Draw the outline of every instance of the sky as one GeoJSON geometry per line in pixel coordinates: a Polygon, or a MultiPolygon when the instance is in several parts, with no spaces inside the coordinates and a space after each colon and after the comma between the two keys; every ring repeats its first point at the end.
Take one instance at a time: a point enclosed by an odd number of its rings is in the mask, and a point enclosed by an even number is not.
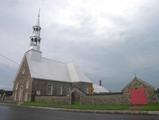
{"type": "Polygon", "coordinates": [[[41,43],[41,50],[43,56],[68,63],[71,62],[78,66],[93,82],[98,84],[98,81],[101,80],[104,87],[111,91],[119,91],[134,78],[135,73],[137,77],[146,81],[156,88],[159,87],[159,19],[159,0],[82,0],[0,0],[0,37],[1,35],[0,44],[0,88],[12,89],[16,74],[20,63],[24,54],[29,48],[30,40],[29,38],[32,33],[32,26],[36,23],[39,7],[41,16],[40,23],[42,28],[41,33],[42,40],[41,43]]]}

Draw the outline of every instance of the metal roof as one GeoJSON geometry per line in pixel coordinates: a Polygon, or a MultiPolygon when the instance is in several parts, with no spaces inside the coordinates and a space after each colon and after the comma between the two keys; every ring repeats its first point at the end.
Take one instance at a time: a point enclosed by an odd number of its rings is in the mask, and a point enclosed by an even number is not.
{"type": "Polygon", "coordinates": [[[94,92],[95,93],[108,93],[110,91],[108,90],[102,86],[101,86],[97,84],[93,84],[94,92]]]}
{"type": "Polygon", "coordinates": [[[31,51],[26,52],[26,56],[30,71],[31,75],[32,78],[36,78],[46,80],[51,80],[65,82],[85,82],[92,83],[92,81],[81,72],[80,69],[73,64],[71,63],[67,64],[56,60],[49,59],[42,57],[40,52],[29,50],[31,51]]]}

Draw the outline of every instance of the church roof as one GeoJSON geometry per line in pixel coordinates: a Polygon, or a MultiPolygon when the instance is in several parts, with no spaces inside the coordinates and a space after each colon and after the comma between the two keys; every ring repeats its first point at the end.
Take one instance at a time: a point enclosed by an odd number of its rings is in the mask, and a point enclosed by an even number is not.
{"type": "Polygon", "coordinates": [[[108,90],[104,87],[97,84],[93,84],[94,92],[95,93],[108,93],[110,91],[108,90]]]}
{"type": "Polygon", "coordinates": [[[145,81],[135,76],[131,82],[125,86],[122,90],[123,91],[129,87],[132,83],[133,81],[137,81],[141,83],[146,86],[150,87],[150,88],[154,89],[154,87],[152,85],[145,81]]]}
{"type": "MultiPolygon", "coordinates": [[[[42,79],[45,80],[49,80],[65,82],[86,82],[91,83],[92,81],[85,76],[80,70],[80,69],[73,64],[71,63],[67,64],[62,62],[50,59],[44,58],[46,57],[41,57],[37,59],[34,59],[32,56],[31,58],[29,53],[26,53],[27,63],[28,61],[29,68],[31,75],[32,78],[42,79]]],[[[33,56],[36,57],[36,55],[33,56]]],[[[39,54],[41,54],[40,52],[39,54]]]]}

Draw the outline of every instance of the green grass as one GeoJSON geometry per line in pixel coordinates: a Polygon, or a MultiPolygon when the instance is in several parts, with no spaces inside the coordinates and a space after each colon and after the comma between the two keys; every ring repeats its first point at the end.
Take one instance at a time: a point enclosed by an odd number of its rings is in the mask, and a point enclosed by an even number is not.
{"type": "Polygon", "coordinates": [[[42,102],[38,101],[40,102],[26,102],[22,104],[25,106],[32,106],[47,107],[59,108],[74,109],[89,110],[125,110],[129,108],[129,105],[125,104],[97,104],[99,105],[86,104],[82,105],[84,104],[81,105],[80,103],[76,103],[71,105],[65,104],[54,103],[41,101],[42,102]]]}
{"type": "Polygon", "coordinates": [[[55,103],[43,101],[39,101],[37,102],[25,102],[21,105],[28,106],[33,106],[46,107],[57,107],[55,108],[63,106],[64,104],[55,103]]]}
{"type": "Polygon", "coordinates": [[[38,101],[40,102],[27,102],[23,103],[23,106],[31,106],[46,107],[58,108],[73,109],[88,110],[133,110],[148,111],[159,111],[159,103],[157,104],[152,104],[141,106],[133,106],[126,104],[81,104],[78,102],[74,104],[71,105],[67,104],[54,103],[52,102],[38,101]]]}
{"type": "Polygon", "coordinates": [[[159,103],[157,104],[151,104],[143,106],[141,106],[140,110],[147,111],[151,110],[152,111],[159,111],[159,103]]]}
{"type": "Polygon", "coordinates": [[[102,104],[100,105],[74,105],[66,106],[66,108],[80,109],[87,110],[123,110],[128,109],[129,105],[122,104],[124,105],[120,104],[119,105],[107,104],[102,104]]]}

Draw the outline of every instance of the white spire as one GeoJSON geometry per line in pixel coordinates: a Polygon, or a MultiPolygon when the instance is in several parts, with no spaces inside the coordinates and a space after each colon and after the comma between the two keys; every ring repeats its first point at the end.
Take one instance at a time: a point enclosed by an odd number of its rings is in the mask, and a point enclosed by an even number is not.
{"type": "Polygon", "coordinates": [[[39,10],[37,20],[36,26],[35,24],[33,27],[33,32],[31,36],[30,37],[30,49],[39,50],[40,52],[40,44],[41,40],[40,33],[41,28],[40,25],[40,8],[39,10]]]}
{"type": "Polygon", "coordinates": [[[40,26],[40,10],[39,8],[38,15],[37,22],[37,26],[40,26]]]}

